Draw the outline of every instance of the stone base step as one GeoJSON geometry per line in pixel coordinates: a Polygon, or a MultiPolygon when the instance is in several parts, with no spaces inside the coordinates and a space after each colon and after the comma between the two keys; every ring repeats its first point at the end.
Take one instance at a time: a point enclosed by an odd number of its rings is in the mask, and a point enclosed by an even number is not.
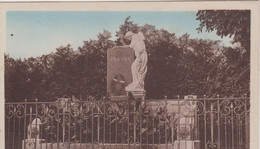
{"type": "Polygon", "coordinates": [[[184,140],[176,141],[172,144],[173,143],[165,144],[142,144],[144,145],[137,144],[129,144],[131,145],[125,144],[107,144],[109,143],[104,144],[100,143],[101,144],[81,143],[42,143],[37,141],[36,148],[35,148],[35,144],[33,140],[27,141],[25,148],[24,147],[24,143],[22,149],[87,149],[85,148],[92,149],[199,149],[200,147],[200,143],[198,140],[192,141],[186,141],[184,140]]]}

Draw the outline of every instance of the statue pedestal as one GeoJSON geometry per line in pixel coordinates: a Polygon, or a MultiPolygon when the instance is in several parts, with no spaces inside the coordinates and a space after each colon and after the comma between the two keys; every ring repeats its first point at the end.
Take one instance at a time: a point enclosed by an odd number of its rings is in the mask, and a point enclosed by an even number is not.
{"type": "Polygon", "coordinates": [[[111,96],[111,100],[114,101],[121,101],[128,100],[128,96],[124,95],[120,96],[111,96]]]}
{"type": "Polygon", "coordinates": [[[174,148],[181,149],[200,149],[200,141],[198,140],[191,140],[193,141],[189,140],[191,141],[187,140],[176,140],[174,143],[174,148]]]}
{"type": "Polygon", "coordinates": [[[126,91],[128,96],[129,96],[130,92],[136,100],[139,100],[144,101],[145,99],[146,91],[144,90],[142,91],[126,91]]]}
{"type": "Polygon", "coordinates": [[[39,139],[31,138],[33,139],[28,139],[22,140],[22,149],[32,149],[41,148],[41,143],[42,145],[44,141],[45,143],[45,139],[39,139]]]}

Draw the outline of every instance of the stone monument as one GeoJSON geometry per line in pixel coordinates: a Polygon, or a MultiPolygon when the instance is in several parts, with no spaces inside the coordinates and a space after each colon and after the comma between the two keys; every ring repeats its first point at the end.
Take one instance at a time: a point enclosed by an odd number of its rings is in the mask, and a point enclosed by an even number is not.
{"type": "Polygon", "coordinates": [[[35,118],[28,126],[27,140],[28,139],[39,139],[40,125],[42,124],[40,119],[39,118],[35,118]]]}
{"type": "Polygon", "coordinates": [[[125,90],[125,87],[132,82],[131,67],[132,64],[134,60],[134,54],[133,50],[129,47],[121,46],[117,46],[115,47],[107,50],[107,93],[111,96],[112,100],[115,99],[122,99],[126,98],[127,94],[125,90]]]}
{"type": "Polygon", "coordinates": [[[107,57],[107,93],[114,99],[117,97],[122,98],[127,95],[130,96],[130,93],[136,99],[140,99],[144,100],[146,92],[144,88],[144,81],[147,71],[147,66],[148,58],[145,46],[144,40],[144,36],[142,32],[134,33],[130,31],[126,33],[125,38],[127,40],[131,40],[130,45],[122,46],[118,46],[108,50],[107,57]]]}
{"type": "Polygon", "coordinates": [[[192,148],[197,149],[199,148],[200,141],[198,140],[193,140],[195,139],[191,136],[194,136],[196,132],[194,130],[196,126],[194,125],[197,123],[195,118],[196,106],[196,102],[197,96],[195,95],[187,95],[185,96],[184,97],[184,101],[182,101],[178,104],[180,104],[180,107],[178,111],[179,119],[178,123],[177,140],[175,143],[179,146],[180,149],[192,148]]]}
{"type": "MultiPolygon", "coordinates": [[[[41,143],[46,140],[42,139],[40,139],[40,125],[42,124],[40,119],[38,118],[34,118],[36,119],[33,119],[31,123],[28,125],[27,130],[27,139],[23,140],[22,143],[22,148],[31,149],[40,148],[40,143],[41,143]]],[[[30,118],[31,120],[31,117],[30,118]]]]}

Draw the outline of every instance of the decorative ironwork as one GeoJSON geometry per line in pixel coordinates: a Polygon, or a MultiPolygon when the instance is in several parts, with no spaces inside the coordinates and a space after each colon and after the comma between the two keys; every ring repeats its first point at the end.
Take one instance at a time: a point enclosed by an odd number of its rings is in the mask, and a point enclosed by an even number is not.
{"type": "Polygon", "coordinates": [[[194,101],[192,101],[184,100],[180,105],[181,109],[180,107],[180,114],[184,115],[182,116],[187,116],[191,114],[191,112],[195,111],[193,110],[196,109],[196,103],[195,105],[194,101]]]}
{"type": "Polygon", "coordinates": [[[43,118],[44,116],[45,118],[48,113],[48,106],[45,105],[47,104],[40,104],[37,109],[38,116],[42,118],[43,118]]]}
{"type": "Polygon", "coordinates": [[[178,133],[181,140],[186,140],[190,134],[190,132],[189,128],[182,127],[180,128],[178,133]]]}
{"type": "Polygon", "coordinates": [[[8,118],[12,118],[15,114],[15,110],[16,110],[14,105],[10,104],[8,104],[7,106],[6,104],[5,111],[5,116],[8,118]]]}
{"type": "Polygon", "coordinates": [[[237,115],[244,115],[245,111],[246,111],[246,107],[245,102],[244,102],[240,100],[235,100],[234,103],[234,113],[237,115]]]}
{"type": "Polygon", "coordinates": [[[35,140],[27,140],[26,143],[25,147],[27,148],[25,149],[35,149],[36,148],[35,144],[35,140]]]}
{"type": "Polygon", "coordinates": [[[220,105],[220,111],[219,112],[223,115],[229,115],[231,111],[231,106],[232,102],[229,100],[225,100],[221,102],[220,105]]]}
{"type": "Polygon", "coordinates": [[[70,113],[72,117],[78,117],[79,116],[81,111],[80,110],[80,103],[70,103],[69,107],[70,105],[70,113]]]}
{"type": "Polygon", "coordinates": [[[56,116],[57,116],[59,110],[57,109],[59,109],[55,103],[51,103],[47,105],[49,106],[45,108],[47,108],[47,112],[49,117],[52,118],[56,116]]]}
{"type": "Polygon", "coordinates": [[[199,116],[205,113],[203,112],[205,111],[203,102],[199,101],[197,101],[196,104],[196,106],[195,110],[197,115],[199,116]]]}
{"type": "Polygon", "coordinates": [[[127,147],[132,148],[147,148],[154,147],[189,149],[223,149],[228,148],[245,149],[249,149],[249,115],[250,107],[248,98],[205,98],[201,99],[172,99],[154,100],[138,101],[132,100],[114,101],[104,100],[96,101],[92,99],[85,101],[75,101],[62,98],[55,102],[32,102],[6,103],[5,107],[6,137],[6,149],[44,148],[49,149],[51,145],[60,148],[64,146],[79,148],[105,148],[112,145],[121,148],[127,147]],[[31,132],[30,127],[39,132],[30,139],[26,136],[31,132]]]}
{"type": "Polygon", "coordinates": [[[218,149],[218,147],[217,143],[212,142],[208,142],[207,145],[207,149],[218,149]]]}
{"type": "Polygon", "coordinates": [[[83,105],[82,106],[81,115],[84,120],[85,118],[85,120],[90,118],[91,114],[91,108],[92,108],[89,102],[85,102],[81,104],[83,105]]]}
{"type": "Polygon", "coordinates": [[[19,105],[16,106],[16,109],[15,112],[16,110],[15,114],[17,117],[18,118],[23,118],[25,114],[24,109],[25,111],[25,109],[24,105],[17,104],[19,105]]]}

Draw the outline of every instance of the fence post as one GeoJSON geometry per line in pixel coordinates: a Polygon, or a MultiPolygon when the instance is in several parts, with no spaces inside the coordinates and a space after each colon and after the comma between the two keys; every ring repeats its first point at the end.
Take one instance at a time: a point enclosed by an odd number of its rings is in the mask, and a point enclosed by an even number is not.
{"type": "Polygon", "coordinates": [[[232,136],[231,134],[232,138],[232,148],[234,148],[234,122],[233,121],[234,115],[233,111],[234,113],[234,106],[232,102],[231,103],[231,125],[232,133],[231,131],[232,136]]]}
{"type": "Polygon", "coordinates": [[[218,124],[217,122],[218,128],[218,148],[220,149],[220,144],[221,146],[220,141],[220,105],[219,94],[217,94],[217,106],[218,120],[218,124]]]}
{"type": "Polygon", "coordinates": [[[206,95],[202,96],[204,97],[204,141],[205,149],[207,149],[207,135],[206,130],[207,132],[207,128],[206,121],[207,123],[206,118],[206,95]]]}
{"type": "Polygon", "coordinates": [[[92,102],[91,111],[91,123],[92,127],[91,125],[92,132],[91,139],[92,137],[91,141],[92,139],[92,148],[94,148],[94,128],[93,130],[94,124],[94,114],[93,116],[94,112],[94,108],[93,110],[94,106],[94,101],[90,101],[92,102]]]}
{"type": "MultiPolygon", "coordinates": [[[[35,110],[36,114],[35,117],[36,121],[36,125],[34,126],[36,126],[36,130],[34,131],[36,131],[35,136],[36,134],[35,139],[35,149],[37,149],[37,143],[38,139],[37,141],[38,129],[38,124],[37,126],[38,121],[37,116],[38,118],[38,109],[37,111],[38,107],[38,99],[35,99],[36,103],[36,107],[35,110]]],[[[32,123],[31,121],[30,123],[32,123]]]]}
{"type": "Polygon", "coordinates": [[[139,128],[140,126],[139,132],[140,130],[140,148],[142,148],[142,119],[143,121],[142,116],[142,107],[140,103],[139,108],[139,119],[140,125],[139,128]]]}
{"type": "Polygon", "coordinates": [[[27,99],[25,99],[25,103],[24,114],[24,118],[25,116],[24,121],[24,134],[23,143],[24,141],[23,145],[23,149],[25,149],[26,141],[25,142],[26,138],[26,128],[27,130],[26,125],[26,115],[27,103],[27,99]]]}
{"type": "MultiPolygon", "coordinates": [[[[66,128],[65,116],[66,112],[65,114],[65,107],[63,107],[62,112],[62,131],[63,141],[63,145],[64,147],[65,139],[65,126],[66,128]]],[[[68,104],[69,103],[64,104],[67,106],[68,104]]],[[[67,108],[67,107],[66,106],[66,108],[67,108]]]]}
{"type": "Polygon", "coordinates": [[[246,146],[245,144],[246,149],[249,149],[250,147],[250,133],[249,135],[250,131],[250,126],[249,128],[250,124],[250,116],[248,111],[247,110],[247,104],[249,104],[248,100],[246,100],[245,116],[245,132],[246,132],[245,136],[245,140],[246,146]]]}
{"type": "Polygon", "coordinates": [[[134,146],[136,146],[136,101],[133,102],[134,106],[133,104],[134,110],[134,146]]]}
{"type": "Polygon", "coordinates": [[[214,120],[214,116],[213,109],[214,111],[213,106],[212,102],[211,101],[210,112],[210,116],[211,120],[210,118],[211,126],[211,140],[212,144],[214,141],[213,136],[214,138],[214,128],[213,124],[214,120]]]}
{"type": "Polygon", "coordinates": [[[130,101],[128,98],[128,111],[127,109],[128,113],[128,131],[127,135],[128,139],[127,137],[128,145],[128,149],[130,148],[130,134],[129,136],[130,130],[130,125],[129,127],[130,123],[129,125],[130,121],[130,101]]]}
{"type": "Polygon", "coordinates": [[[100,118],[99,107],[98,107],[100,104],[101,103],[97,101],[96,103],[97,103],[96,107],[97,105],[98,117],[98,127],[97,130],[98,128],[97,132],[98,130],[97,134],[98,132],[97,137],[98,147],[99,149],[100,140],[99,142],[100,132],[100,118]]]}
{"type": "Polygon", "coordinates": [[[164,99],[165,101],[165,125],[164,123],[165,127],[165,139],[166,149],[168,149],[168,143],[167,132],[168,134],[167,125],[167,117],[168,119],[167,115],[168,117],[167,112],[167,97],[166,94],[164,99]]]}
{"type": "MultiPolygon", "coordinates": [[[[179,120],[177,128],[177,133],[178,145],[178,149],[180,149],[180,140],[179,133],[178,133],[180,130],[180,120],[179,120]]],[[[179,118],[181,115],[180,110],[181,112],[180,101],[180,95],[177,96],[178,100],[178,112],[179,118]]]]}

